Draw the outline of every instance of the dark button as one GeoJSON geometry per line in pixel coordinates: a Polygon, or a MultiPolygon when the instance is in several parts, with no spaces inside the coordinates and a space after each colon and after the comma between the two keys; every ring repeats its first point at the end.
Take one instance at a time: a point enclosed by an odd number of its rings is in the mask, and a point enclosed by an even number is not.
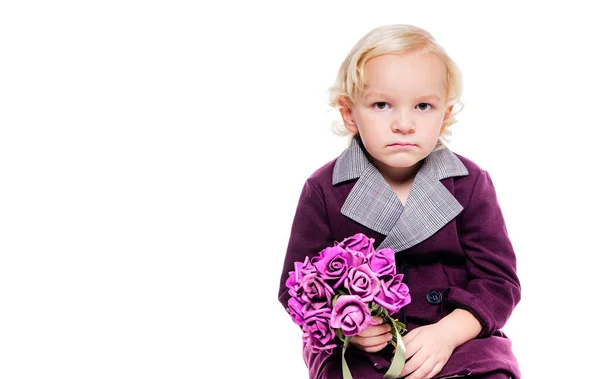
{"type": "Polygon", "coordinates": [[[432,290],[428,292],[426,296],[427,302],[433,305],[439,304],[442,300],[442,296],[440,292],[436,290],[432,290]]]}

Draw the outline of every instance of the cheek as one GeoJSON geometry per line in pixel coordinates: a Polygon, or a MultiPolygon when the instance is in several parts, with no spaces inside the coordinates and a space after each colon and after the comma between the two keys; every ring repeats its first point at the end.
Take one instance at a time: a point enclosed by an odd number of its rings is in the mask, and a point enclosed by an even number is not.
{"type": "Polygon", "coordinates": [[[375,115],[373,116],[364,116],[357,120],[357,124],[359,132],[364,136],[371,136],[370,139],[378,139],[381,135],[381,130],[385,129],[389,127],[390,123],[386,118],[382,116],[375,115]]]}
{"type": "Polygon", "coordinates": [[[428,134],[433,135],[439,135],[442,129],[442,124],[443,126],[444,119],[443,115],[440,115],[437,114],[433,115],[425,121],[427,127],[426,127],[428,134]]]}

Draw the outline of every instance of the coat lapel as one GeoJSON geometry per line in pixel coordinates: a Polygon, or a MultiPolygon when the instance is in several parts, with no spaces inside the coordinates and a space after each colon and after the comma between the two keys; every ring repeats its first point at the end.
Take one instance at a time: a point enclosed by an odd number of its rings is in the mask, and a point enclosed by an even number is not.
{"type": "Polygon", "coordinates": [[[379,172],[369,161],[362,149],[359,139],[355,137],[349,146],[337,160],[333,173],[333,185],[352,179],[358,179],[342,207],[341,213],[353,220],[377,232],[387,236],[377,248],[391,248],[397,252],[407,249],[423,241],[435,233],[461,212],[463,208],[439,180],[449,177],[469,175],[467,169],[451,151],[444,147],[434,151],[425,160],[414,181],[405,208],[379,172]]]}

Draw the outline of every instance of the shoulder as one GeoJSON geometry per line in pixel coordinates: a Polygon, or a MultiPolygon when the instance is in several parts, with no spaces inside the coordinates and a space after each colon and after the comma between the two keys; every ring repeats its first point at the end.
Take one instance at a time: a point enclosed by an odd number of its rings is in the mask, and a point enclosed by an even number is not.
{"type": "Polygon", "coordinates": [[[310,203],[319,204],[320,207],[336,196],[336,192],[332,184],[332,179],[333,171],[337,158],[336,158],[315,170],[304,182],[300,197],[300,203],[310,203]]]}
{"type": "Polygon", "coordinates": [[[336,162],[339,158],[335,158],[322,166],[313,172],[307,179],[307,184],[323,188],[324,187],[328,187],[332,186],[332,180],[333,172],[336,162]]]}
{"type": "Polygon", "coordinates": [[[447,185],[453,186],[452,192],[456,199],[466,208],[474,199],[484,200],[495,197],[495,192],[493,184],[487,170],[471,159],[457,153],[452,152],[464,166],[467,171],[467,175],[461,176],[457,176],[451,179],[452,184],[447,183],[447,185]]]}
{"type": "Polygon", "coordinates": [[[456,182],[459,183],[461,182],[466,185],[470,187],[472,186],[482,178],[489,176],[487,171],[478,164],[472,160],[466,157],[455,152],[452,152],[461,162],[464,165],[468,172],[468,175],[461,177],[456,178],[456,182]]]}
{"type": "Polygon", "coordinates": [[[477,176],[486,171],[476,163],[472,160],[466,157],[455,152],[452,152],[463,164],[467,169],[469,173],[469,176],[477,176]]]}
{"type": "Polygon", "coordinates": [[[454,152],[453,153],[464,165],[468,171],[468,175],[461,177],[456,177],[454,183],[455,196],[465,208],[473,207],[473,203],[482,203],[497,204],[497,199],[494,185],[488,171],[472,160],[454,152]]]}

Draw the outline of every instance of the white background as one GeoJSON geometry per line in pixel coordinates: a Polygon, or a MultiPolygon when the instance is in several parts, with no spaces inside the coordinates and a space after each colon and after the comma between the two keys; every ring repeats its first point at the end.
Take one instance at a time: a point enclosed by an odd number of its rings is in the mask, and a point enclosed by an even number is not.
{"type": "Polygon", "coordinates": [[[529,3],[364,1],[278,2],[109,1],[97,2],[57,1],[53,2],[9,1],[0,4],[0,378],[214,378],[242,374],[255,378],[307,378],[300,347],[300,332],[277,301],[280,271],[298,195],[307,176],[340,153],[347,142],[329,131],[335,114],[327,109],[326,94],[346,53],[361,36],[378,25],[407,22],[428,29],[456,60],[464,75],[464,110],[458,117],[450,147],[491,172],[517,255],[523,298],[506,327],[525,378],[593,377],[596,373],[598,288],[597,273],[599,211],[596,187],[600,74],[597,41],[600,30],[595,13],[574,1],[554,5],[529,3]]]}

